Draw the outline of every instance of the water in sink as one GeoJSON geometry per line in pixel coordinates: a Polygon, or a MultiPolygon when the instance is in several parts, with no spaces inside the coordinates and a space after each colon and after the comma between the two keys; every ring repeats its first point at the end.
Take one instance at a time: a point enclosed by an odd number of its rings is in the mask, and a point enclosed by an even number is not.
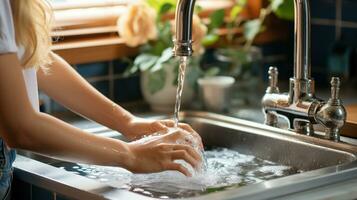
{"type": "Polygon", "coordinates": [[[300,172],[296,168],[285,166],[249,155],[242,154],[236,151],[224,148],[213,148],[204,152],[207,160],[207,169],[200,173],[196,174],[192,177],[188,178],[178,172],[172,171],[150,174],[133,174],[124,169],[115,167],[108,167],[79,164],[74,165],[72,164],[65,165],[61,163],[61,167],[68,171],[94,179],[98,180],[114,187],[125,189],[144,195],[157,198],[178,198],[191,197],[232,188],[239,187],[293,174],[300,172]]]}

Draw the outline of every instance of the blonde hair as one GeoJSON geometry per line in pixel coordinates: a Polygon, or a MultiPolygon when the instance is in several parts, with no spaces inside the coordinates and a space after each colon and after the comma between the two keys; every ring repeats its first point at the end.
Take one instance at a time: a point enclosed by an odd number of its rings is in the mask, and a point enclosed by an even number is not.
{"type": "Polygon", "coordinates": [[[44,0],[12,0],[11,2],[15,31],[16,42],[18,46],[22,46],[25,50],[24,55],[21,61],[22,66],[25,68],[35,67],[36,69],[41,68],[45,68],[51,62],[50,55],[50,50],[52,42],[50,33],[51,27],[52,16],[50,7],[48,3],[44,0]]]}

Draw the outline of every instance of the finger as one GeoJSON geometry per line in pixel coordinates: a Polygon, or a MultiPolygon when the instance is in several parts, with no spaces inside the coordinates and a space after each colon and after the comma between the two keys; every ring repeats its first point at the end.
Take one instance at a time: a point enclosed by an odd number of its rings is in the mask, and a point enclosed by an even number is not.
{"type": "Polygon", "coordinates": [[[169,151],[173,151],[175,147],[175,144],[171,144],[163,143],[162,144],[158,144],[158,148],[159,147],[161,151],[167,151],[165,152],[169,151]]]}
{"type": "Polygon", "coordinates": [[[185,151],[183,150],[177,150],[179,151],[175,151],[171,152],[171,159],[172,161],[177,160],[183,160],[190,164],[192,167],[197,168],[198,168],[198,162],[190,155],[185,151]]]}
{"type": "Polygon", "coordinates": [[[189,125],[184,123],[179,123],[179,127],[187,131],[197,139],[201,148],[202,150],[203,148],[203,144],[202,139],[198,133],[189,125]]]}
{"type": "Polygon", "coordinates": [[[168,131],[168,127],[163,124],[159,121],[154,121],[156,122],[153,122],[151,126],[152,128],[152,132],[167,131],[168,131]]]}
{"type": "Polygon", "coordinates": [[[195,132],[191,126],[185,123],[179,123],[178,126],[183,129],[189,132],[195,132]]]}
{"type": "Polygon", "coordinates": [[[197,161],[202,162],[202,159],[200,154],[193,148],[191,148],[193,147],[188,145],[184,145],[180,144],[182,145],[175,145],[173,148],[174,151],[180,150],[184,150],[185,151],[197,161]]]}
{"type": "Polygon", "coordinates": [[[189,134],[184,131],[185,130],[179,129],[175,129],[177,130],[170,131],[169,134],[165,135],[165,137],[164,138],[171,142],[177,143],[175,142],[179,139],[183,139],[189,134]]]}
{"type": "Polygon", "coordinates": [[[161,120],[160,122],[164,125],[168,127],[174,127],[175,126],[175,122],[172,120],[167,119],[165,120],[161,120]]]}
{"type": "Polygon", "coordinates": [[[172,162],[172,163],[167,164],[165,169],[168,170],[173,170],[181,172],[183,174],[188,177],[191,177],[192,175],[187,168],[183,167],[181,164],[172,162]]]}
{"type": "Polygon", "coordinates": [[[182,129],[177,129],[164,137],[165,141],[167,142],[183,144],[188,144],[192,146],[194,146],[199,145],[202,150],[203,148],[203,144],[202,146],[201,138],[198,136],[196,136],[182,129]],[[198,145],[197,143],[198,141],[198,145]]]}

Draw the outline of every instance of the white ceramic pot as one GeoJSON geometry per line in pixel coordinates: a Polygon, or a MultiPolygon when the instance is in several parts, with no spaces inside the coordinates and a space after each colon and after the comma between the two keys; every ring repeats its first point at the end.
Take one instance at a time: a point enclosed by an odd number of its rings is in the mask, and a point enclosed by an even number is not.
{"type": "Polygon", "coordinates": [[[233,77],[225,76],[214,76],[212,77],[207,77],[199,79],[198,80],[199,85],[202,92],[203,102],[206,109],[210,111],[218,112],[222,112],[229,108],[229,104],[230,96],[231,92],[230,91],[231,86],[234,84],[235,80],[233,77]]]}
{"type": "MultiPolygon", "coordinates": [[[[143,96],[145,100],[150,106],[153,111],[169,113],[173,113],[176,100],[176,96],[177,86],[173,84],[177,78],[174,72],[174,65],[169,63],[165,63],[163,67],[165,74],[166,80],[163,88],[155,93],[152,93],[149,91],[148,84],[150,73],[149,71],[141,72],[141,88],[143,96]]],[[[194,96],[194,91],[192,87],[188,83],[188,81],[185,81],[183,90],[183,94],[182,98],[181,105],[184,106],[191,102],[194,96]]],[[[187,73],[189,70],[187,67],[186,71],[186,78],[189,73],[187,73]]]]}

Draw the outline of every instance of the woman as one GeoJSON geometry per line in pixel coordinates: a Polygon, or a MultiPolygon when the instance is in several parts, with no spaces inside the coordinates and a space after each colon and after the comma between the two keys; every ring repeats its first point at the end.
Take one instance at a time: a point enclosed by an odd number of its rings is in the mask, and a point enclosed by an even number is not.
{"type": "Polygon", "coordinates": [[[122,141],[97,136],[85,132],[51,116],[38,111],[38,101],[37,86],[54,99],[74,111],[82,115],[121,133],[130,139],[139,138],[144,135],[151,134],[159,131],[168,132],[168,128],[173,126],[173,122],[169,120],[155,121],[145,120],[134,116],[102,95],[92,87],[72,69],[68,63],[50,51],[51,40],[50,35],[50,10],[43,0],[0,0],[0,139],[0,167],[0,199],[6,198],[11,183],[12,169],[12,163],[15,157],[15,149],[24,149],[75,162],[81,162],[99,165],[106,165],[123,167],[133,172],[144,173],[157,172],[165,170],[176,170],[188,176],[190,175],[189,171],[181,165],[173,161],[181,158],[196,168],[201,162],[199,154],[190,145],[176,144],[176,140],[191,134],[198,138],[198,134],[193,131],[191,127],[185,124],[180,124],[180,128],[165,134],[152,141],[144,143],[136,142],[126,143],[122,141]]]}

